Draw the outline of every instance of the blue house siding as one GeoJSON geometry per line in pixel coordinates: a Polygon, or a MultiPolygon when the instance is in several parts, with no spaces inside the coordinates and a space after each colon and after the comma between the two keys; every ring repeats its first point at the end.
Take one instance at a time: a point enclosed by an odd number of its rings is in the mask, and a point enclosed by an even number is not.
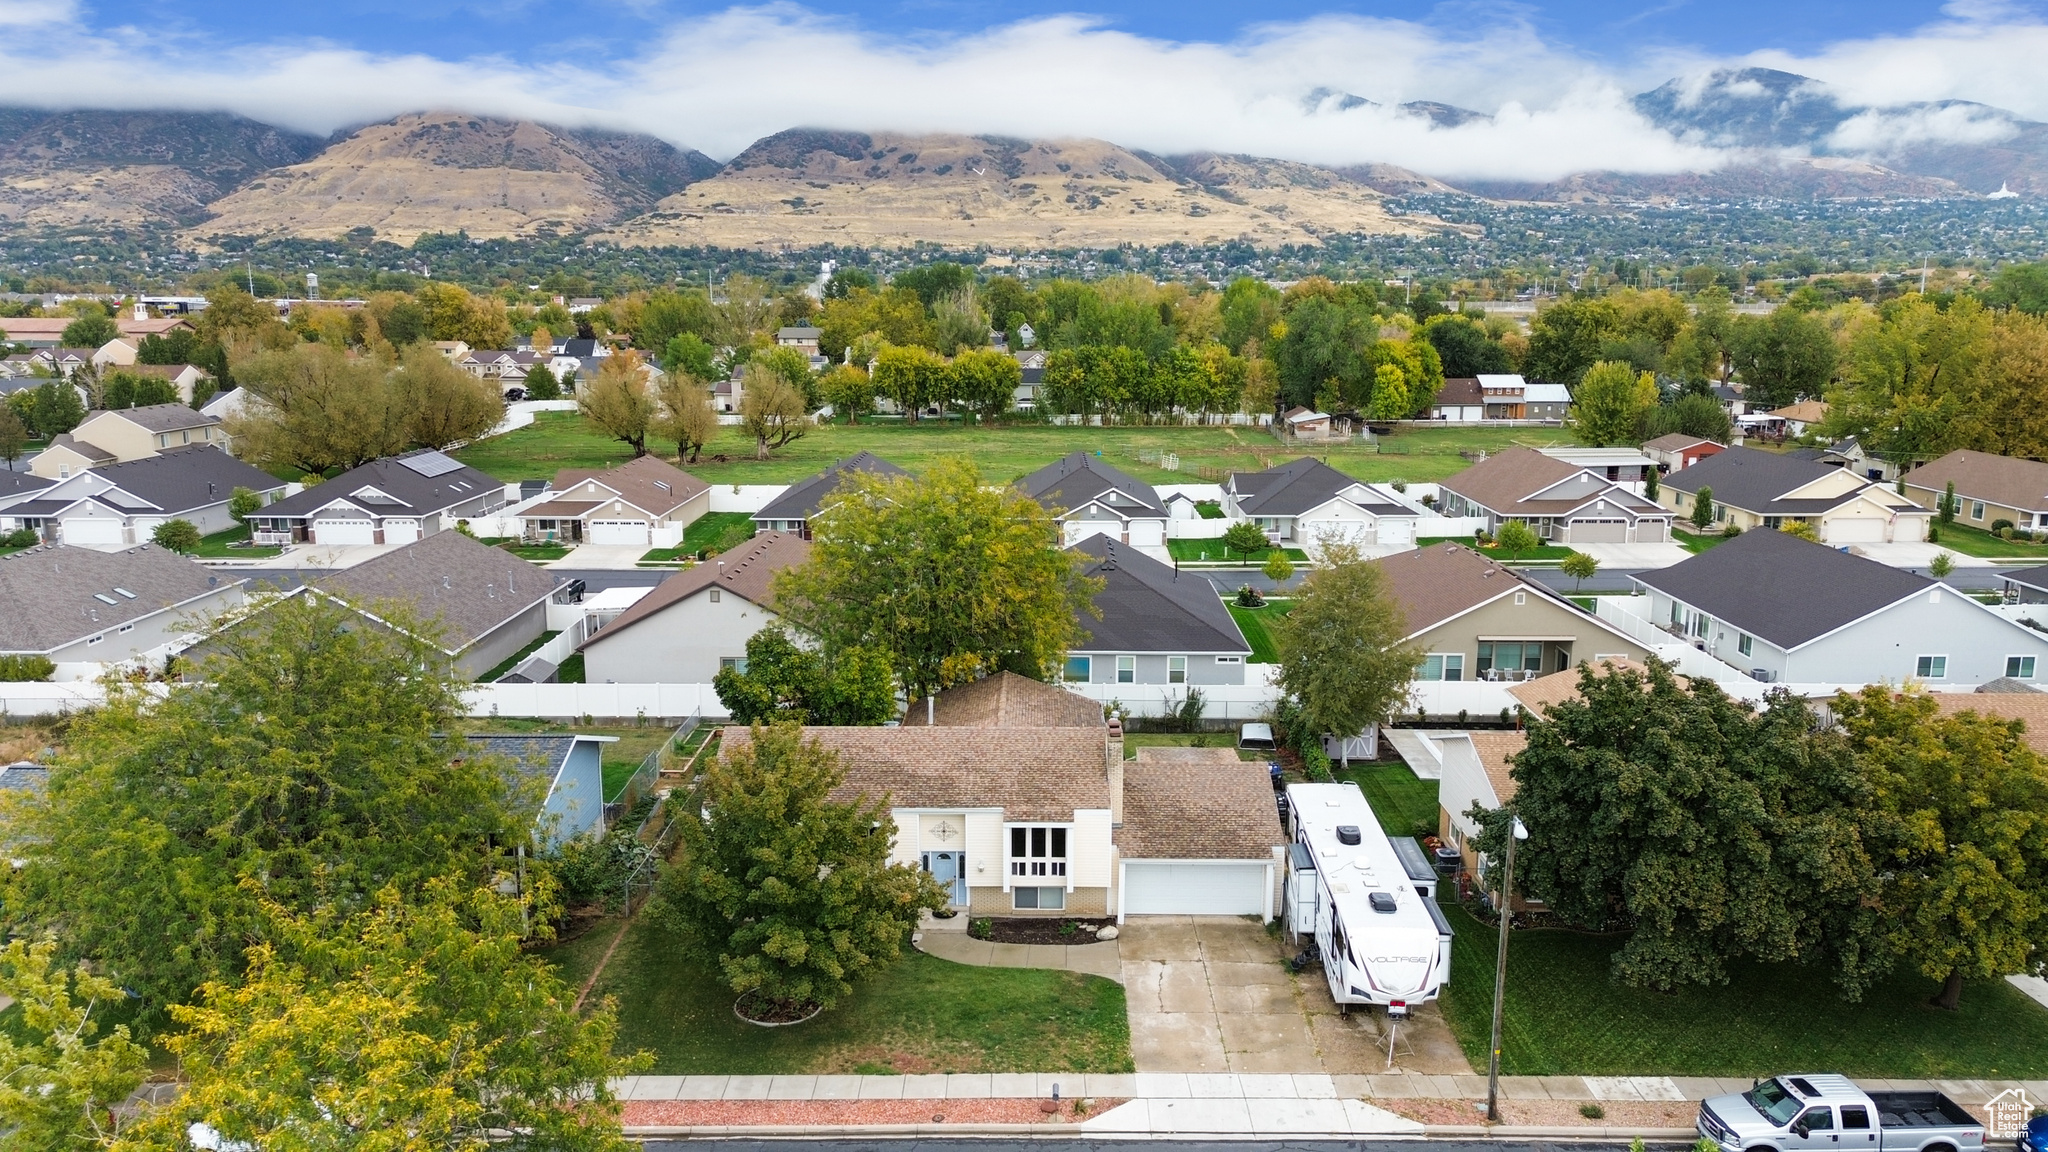
{"type": "Polygon", "coordinates": [[[587,834],[601,834],[603,814],[601,744],[592,740],[577,740],[561,767],[544,808],[544,817],[554,820],[551,837],[556,843],[587,834]]]}

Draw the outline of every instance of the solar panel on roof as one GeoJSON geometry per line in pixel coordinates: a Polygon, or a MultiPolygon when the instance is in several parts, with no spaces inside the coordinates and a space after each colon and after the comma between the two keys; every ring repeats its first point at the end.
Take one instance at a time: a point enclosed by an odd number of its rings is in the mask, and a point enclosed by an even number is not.
{"type": "Polygon", "coordinates": [[[461,463],[438,451],[429,450],[401,458],[397,462],[424,477],[431,478],[441,476],[459,470],[464,467],[461,463]]]}

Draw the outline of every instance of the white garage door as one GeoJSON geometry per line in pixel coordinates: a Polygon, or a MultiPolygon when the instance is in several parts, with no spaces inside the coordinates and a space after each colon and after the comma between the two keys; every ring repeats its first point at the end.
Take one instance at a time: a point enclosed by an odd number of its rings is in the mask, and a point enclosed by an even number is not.
{"type": "Polygon", "coordinates": [[[315,520],[312,524],[312,538],[314,543],[328,546],[367,545],[375,543],[373,523],[367,520],[315,520]]]}
{"type": "Polygon", "coordinates": [[[1259,863],[1176,863],[1132,860],[1124,865],[1125,888],[1122,907],[1127,914],[1210,915],[1264,915],[1269,904],[1266,889],[1267,865],[1259,863]]]}
{"type": "Polygon", "coordinates": [[[1401,519],[1383,519],[1378,522],[1378,543],[1385,545],[1410,545],[1414,539],[1414,525],[1412,521],[1401,519]]]}
{"type": "Polygon", "coordinates": [[[1826,523],[1825,542],[1833,544],[1843,544],[1883,542],[1885,538],[1885,520],[1874,517],[1848,517],[1831,520],[1826,523]]]}
{"type": "Polygon", "coordinates": [[[414,520],[385,520],[384,525],[385,542],[393,544],[414,542],[420,539],[419,522],[414,520]]]}
{"type": "Polygon", "coordinates": [[[1642,543],[1659,542],[1667,542],[1666,524],[1662,521],[1643,520],[1637,523],[1637,540],[1642,543]]]}
{"type": "Polygon", "coordinates": [[[1082,520],[1064,521],[1063,532],[1065,546],[1072,546],[1098,534],[1105,535],[1114,540],[1121,540],[1122,524],[1118,521],[1082,520]]]}
{"type": "Polygon", "coordinates": [[[590,543],[597,545],[632,546],[646,546],[649,541],[649,524],[645,521],[601,521],[595,520],[590,522],[590,543]]]}
{"type": "Polygon", "coordinates": [[[122,522],[114,519],[97,519],[78,518],[62,521],[63,543],[80,546],[115,545],[124,543],[122,522]]]}
{"type": "Polygon", "coordinates": [[[1625,543],[1627,538],[1627,521],[1622,519],[1583,519],[1571,521],[1569,528],[1569,543],[1625,543]]]}
{"type": "Polygon", "coordinates": [[[1129,544],[1136,546],[1163,546],[1165,542],[1165,527],[1163,522],[1154,520],[1133,520],[1129,530],[1129,544]]]}

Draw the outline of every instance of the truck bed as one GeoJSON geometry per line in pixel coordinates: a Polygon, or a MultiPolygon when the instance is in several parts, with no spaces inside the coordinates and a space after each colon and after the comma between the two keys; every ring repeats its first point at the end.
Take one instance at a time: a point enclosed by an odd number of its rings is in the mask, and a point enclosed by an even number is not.
{"type": "Polygon", "coordinates": [[[1878,1111],[1881,1129],[1900,1129],[1940,1127],[1981,1127],[1980,1121],[1940,1092],[1870,1092],[1870,1096],[1878,1111]]]}

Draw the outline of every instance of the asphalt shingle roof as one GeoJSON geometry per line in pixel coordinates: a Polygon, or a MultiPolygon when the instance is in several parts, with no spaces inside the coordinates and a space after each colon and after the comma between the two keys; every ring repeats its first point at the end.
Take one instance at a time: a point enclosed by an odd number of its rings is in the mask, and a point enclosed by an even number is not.
{"type": "Polygon", "coordinates": [[[1935,585],[1930,579],[1773,530],[1752,530],[1668,568],[1637,573],[1634,579],[1732,626],[1789,650],[1935,585]]]}
{"type": "Polygon", "coordinates": [[[220,424],[218,419],[178,403],[167,403],[117,410],[111,413],[153,433],[160,433],[220,424]]]}
{"type": "Polygon", "coordinates": [[[1093,597],[1102,619],[1081,616],[1079,623],[1089,637],[1075,644],[1078,651],[1141,653],[1250,653],[1250,647],[1211,583],[1196,573],[1182,573],[1129,547],[1098,534],[1074,546],[1073,551],[1095,559],[1084,570],[1084,575],[1103,578],[1107,585],[1093,597]]]}
{"type": "Polygon", "coordinates": [[[1107,728],[1102,705],[1078,694],[1007,671],[939,692],[928,709],[923,699],[909,702],[902,723],[907,726],[925,726],[928,710],[936,727],[1058,728],[1107,728]]]}
{"type": "MultiPolygon", "coordinates": [[[[804,727],[802,736],[839,755],[846,781],[833,795],[835,799],[886,798],[893,807],[928,808],[1002,807],[1006,820],[1067,821],[1077,809],[1110,809],[1105,733],[1097,728],[983,728],[970,731],[949,727],[804,727]]],[[[723,729],[723,747],[727,755],[751,742],[751,730],[742,726],[723,729]]]]}
{"type": "Polygon", "coordinates": [[[2001,456],[1981,451],[1957,450],[1916,468],[1904,476],[1904,484],[1938,492],[1943,491],[1948,483],[1955,482],[1958,496],[1987,501],[2025,511],[2037,511],[2048,507],[2048,463],[2001,456]]]}
{"type": "Polygon", "coordinates": [[[617,492],[629,505],[656,516],[665,516],[707,490],[708,484],[656,456],[646,455],[609,470],[564,470],[558,474],[555,484],[556,490],[567,493],[588,479],[617,492]]]}
{"type": "Polygon", "coordinates": [[[399,504],[369,504],[364,506],[376,516],[414,517],[459,505],[494,490],[502,490],[504,484],[477,469],[466,465],[437,476],[426,476],[403,463],[426,452],[416,452],[372,461],[265,508],[263,516],[288,519],[309,517],[318,510],[367,486],[397,499],[399,504]]]}
{"type": "Polygon", "coordinates": [[[714,584],[755,604],[773,609],[771,590],[774,576],[783,569],[807,561],[810,545],[799,535],[772,531],[753,536],[745,545],[668,577],[599,632],[586,639],[580,647],[585,648],[612,637],[714,584]]]}
{"type": "Polygon", "coordinates": [[[825,500],[850,472],[861,472],[884,476],[902,476],[907,474],[903,469],[868,452],[863,451],[791,486],[752,516],[756,521],[773,520],[807,520],[816,515],[825,500]]]}
{"type": "Polygon", "coordinates": [[[1124,769],[1124,825],[1115,837],[1126,859],[1191,860],[1195,859],[1270,860],[1273,847],[1286,844],[1265,764],[1240,760],[1231,748],[1205,750],[1221,754],[1197,759],[1152,759],[1144,748],[1124,769]]]}
{"type": "MultiPolygon", "coordinates": [[[[1230,480],[1238,494],[1238,506],[1246,515],[1266,517],[1299,516],[1331,500],[1339,493],[1363,483],[1312,457],[1305,457],[1256,473],[1232,473],[1230,480]]],[[[1411,510],[1385,501],[1375,500],[1361,505],[1379,516],[1415,515],[1411,510]]]]}
{"type": "Polygon", "coordinates": [[[458,531],[440,531],[329,577],[317,586],[360,607],[388,600],[406,603],[425,620],[438,619],[442,628],[441,645],[445,651],[458,652],[551,594],[556,581],[550,573],[507,551],[486,545],[458,531]]]}
{"type": "Polygon", "coordinates": [[[243,582],[223,577],[182,556],[148,544],[113,552],[52,544],[0,558],[0,604],[11,606],[0,614],[0,652],[43,653],[198,598],[220,588],[243,582]]]}
{"type": "Polygon", "coordinates": [[[1711,487],[1713,502],[1761,514],[1807,514],[1823,512],[1854,500],[1866,484],[1837,497],[1784,500],[1779,497],[1811,482],[1842,472],[1837,466],[1738,446],[1728,448],[1665,478],[1664,487],[1694,495],[1702,487],[1711,487]]]}
{"type": "Polygon", "coordinates": [[[1114,489],[1135,503],[1102,501],[1104,505],[1127,515],[1164,518],[1167,514],[1154,489],[1086,452],[1074,452],[1026,476],[1018,482],[1018,488],[1047,508],[1070,511],[1097,500],[1114,489]]]}
{"type": "Polygon", "coordinates": [[[245,487],[259,493],[284,488],[283,482],[213,446],[197,445],[159,453],[155,456],[93,468],[92,474],[113,483],[119,490],[170,513],[190,511],[229,501],[235,488],[245,487]]]}

